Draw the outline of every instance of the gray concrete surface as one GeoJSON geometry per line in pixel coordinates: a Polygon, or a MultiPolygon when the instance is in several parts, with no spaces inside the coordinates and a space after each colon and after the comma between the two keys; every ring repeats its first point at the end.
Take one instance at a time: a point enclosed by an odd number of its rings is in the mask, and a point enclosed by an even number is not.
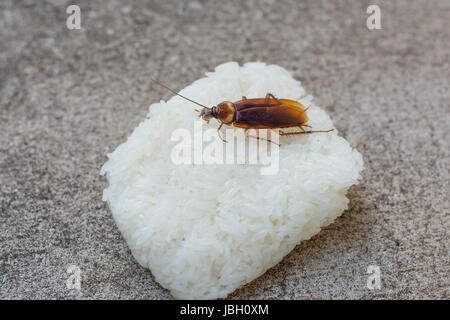
{"type": "Polygon", "coordinates": [[[294,75],[329,113],[344,137],[363,154],[366,164],[363,182],[349,191],[350,207],[337,221],[310,240],[302,243],[278,265],[256,280],[231,294],[229,298],[310,299],[408,299],[449,298],[449,157],[450,1],[282,1],[197,1],[7,1],[0,1],[0,242],[0,299],[106,299],[171,299],[170,293],[155,282],[151,273],[136,264],[100,196],[107,181],[98,174],[107,154],[125,139],[145,116],[148,104],[171,95],[152,85],[148,78],[155,77],[176,88],[182,88],[219,64],[233,60],[240,62],[257,61],[278,64],[293,71],[294,75]],[[371,2],[380,4],[382,29],[370,31],[366,27],[366,8],[371,2]],[[65,8],[72,2],[81,6],[81,30],[67,30],[65,8]],[[66,289],[67,266],[74,264],[81,268],[81,291],[66,289]],[[378,265],[381,269],[382,287],[379,291],[366,289],[368,265],[378,265]]]}

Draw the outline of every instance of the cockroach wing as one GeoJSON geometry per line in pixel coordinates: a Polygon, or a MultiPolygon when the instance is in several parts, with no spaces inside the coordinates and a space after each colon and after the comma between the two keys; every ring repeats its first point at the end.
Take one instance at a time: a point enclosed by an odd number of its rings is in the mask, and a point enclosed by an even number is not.
{"type": "Polygon", "coordinates": [[[299,108],[301,110],[305,110],[306,108],[300,103],[294,100],[285,99],[261,98],[255,98],[251,99],[247,99],[234,102],[234,104],[236,111],[238,111],[249,108],[256,107],[267,107],[278,106],[282,104],[288,105],[299,108]]]}
{"type": "Polygon", "coordinates": [[[287,101],[283,99],[279,100],[282,104],[270,106],[265,106],[251,107],[239,110],[236,111],[234,126],[248,129],[253,128],[253,129],[276,128],[284,128],[298,126],[306,123],[308,120],[304,107],[296,101],[288,100],[290,102],[295,102],[291,104],[286,104],[282,103],[287,101]]]}
{"type": "Polygon", "coordinates": [[[234,103],[234,104],[236,111],[240,111],[248,108],[261,107],[267,107],[276,106],[281,104],[279,100],[275,99],[255,98],[251,99],[247,99],[238,101],[234,103]]]}

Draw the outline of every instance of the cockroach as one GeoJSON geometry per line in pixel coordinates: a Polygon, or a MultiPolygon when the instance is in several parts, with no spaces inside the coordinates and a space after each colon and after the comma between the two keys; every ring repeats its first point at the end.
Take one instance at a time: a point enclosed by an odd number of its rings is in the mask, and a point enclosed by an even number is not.
{"type": "MultiPolygon", "coordinates": [[[[330,132],[335,129],[313,131],[310,125],[306,124],[309,119],[306,113],[309,107],[305,108],[301,103],[294,100],[276,98],[273,94],[267,93],[265,98],[255,98],[247,99],[244,95],[241,100],[235,102],[225,101],[220,103],[216,106],[208,107],[186,97],[177,92],[156,80],[151,80],[173,93],[189,101],[202,107],[202,110],[197,110],[201,118],[209,123],[211,117],[216,119],[221,123],[217,130],[219,137],[225,142],[220,133],[220,130],[224,124],[233,126],[244,129],[246,134],[249,129],[277,129],[280,136],[330,132]],[[284,132],[279,129],[286,128],[293,128],[298,127],[301,131],[293,132],[284,132]],[[304,127],[310,128],[310,130],[305,130],[304,127]]],[[[258,139],[273,141],[257,137],[249,136],[258,139]]]]}

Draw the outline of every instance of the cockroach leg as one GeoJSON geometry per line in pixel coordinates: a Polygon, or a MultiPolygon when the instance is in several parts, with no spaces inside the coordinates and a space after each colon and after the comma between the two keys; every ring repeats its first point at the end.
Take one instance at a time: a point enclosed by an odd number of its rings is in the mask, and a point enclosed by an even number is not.
{"type": "Polygon", "coordinates": [[[223,138],[220,132],[220,130],[222,127],[224,123],[222,122],[218,128],[217,131],[219,137],[223,142],[227,143],[228,142],[224,139],[223,138]]]}
{"type": "Polygon", "coordinates": [[[244,132],[247,137],[249,137],[259,140],[264,140],[277,145],[280,146],[280,144],[274,142],[268,139],[263,138],[256,136],[249,135],[247,131],[249,130],[247,129],[245,129],[244,132]]]}
{"type": "Polygon", "coordinates": [[[265,99],[267,103],[270,99],[273,99],[277,101],[279,104],[280,102],[273,94],[269,93],[267,93],[265,99]]]}
{"type": "Polygon", "coordinates": [[[284,132],[280,131],[279,133],[281,136],[296,135],[305,134],[309,134],[313,132],[311,131],[295,132],[284,132]]]}
{"type": "Polygon", "coordinates": [[[312,131],[314,130],[299,132],[282,132],[280,129],[279,133],[281,136],[294,135],[306,134],[317,133],[325,133],[333,131],[335,129],[331,129],[329,130],[323,130],[312,131]]]}

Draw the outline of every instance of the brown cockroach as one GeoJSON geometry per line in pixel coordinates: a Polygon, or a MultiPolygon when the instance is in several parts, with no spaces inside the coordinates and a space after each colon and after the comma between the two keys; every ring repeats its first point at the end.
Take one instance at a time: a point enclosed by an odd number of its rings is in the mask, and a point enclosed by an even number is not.
{"type": "MultiPolygon", "coordinates": [[[[307,123],[309,119],[306,113],[309,107],[305,108],[302,104],[294,100],[284,99],[277,99],[272,93],[267,93],[265,98],[254,98],[248,99],[244,96],[237,102],[224,101],[210,108],[186,97],[182,95],[156,80],[152,81],[179,96],[204,108],[200,111],[198,109],[199,115],[205,121],[209,122],[211,118],[215,118],[221,123],[217,130],[220,138],[225,142],[220,133],[220,130],[224,124],[233,126],[244,129],[246,134],[249,129],[278,129],[278,134],[282,136],[287,135],[291,135],[308,134],[320,132],[331,132],[333,129],[322,131],[305,130],[304,127],[312,128],[307,123]],[[279,129],[286,128],[293,128],[298,127],[301,131],[293,132],[284,132],[279,129]]],[[[273,141],[253,136],[249,136],[258,139],[262,139],[271,142],[273,141]]]]}

